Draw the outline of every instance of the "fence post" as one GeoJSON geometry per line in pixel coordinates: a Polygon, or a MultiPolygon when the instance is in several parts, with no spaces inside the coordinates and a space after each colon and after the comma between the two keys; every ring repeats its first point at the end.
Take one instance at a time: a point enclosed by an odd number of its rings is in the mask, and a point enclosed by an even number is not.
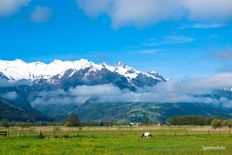
{"type": "Polygon", "coordinates": [[[80,134],[80,130],[78,128],[77,132],[77,136],[81,135],[80,134]]]}
{"type": "Polygon", "coordinates": [[[18,127],[17,136],[18,137],[19,137],[20,129],[18,127]]]}
{"type": "Polygon", "coordinates": [[[7,131],[7,135],[9,138],[10,131],[8,127],[7,131]]]}
{"type": "Polygon", "coordinates": [[[55,130],[53,130],[53,138],[55,138],[55,130]]]}

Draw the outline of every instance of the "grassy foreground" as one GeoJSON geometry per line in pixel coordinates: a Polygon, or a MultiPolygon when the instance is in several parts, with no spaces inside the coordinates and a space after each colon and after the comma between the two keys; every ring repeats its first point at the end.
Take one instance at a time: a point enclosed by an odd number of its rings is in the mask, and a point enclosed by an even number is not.
{"type": "Polygon", "coordinates": [[[47,131],[47,137],[45,130],[44,132],[45,138],[41,139],[36,135],[32,134],[26,135],[22,135],[18,137],[14,135],[13,129],[11,129],[11,136],[7,137],[0,137],[0,154],[5,155],[61,155],[77,155],[81,154],[86,155],[91,154],[135,154],[139,155],[148,154],[187,154],[226,154],[230,155],[232,151],[232,134],[228,134],[228,131],[212,133],[208,134],[208,131],[202,132],[193,132],[186,134],[186,130],[190,130],[192,128],[182,128],[178,129],[168,128],[161,129],[167,133],[165,134],[159,134],[157,129],[152,132],[157,134],[152,138],[141,138],[139,131],[137,135],[135,131],[125,127],[123,134],[117,133],[113,133],[114,129],[109,129],[110,134],[94,128],[94,134],[93,132],[93,127],[91,132],[85,133],[84,134],[85,128],[82,134],[70,133],[70,138],[64,139],[62,135],[67,133],[67,131],[62,131],[57,137],[59,138],[53,138],[51,133],[47,131]],[[175,131],[177,134],[172,134],[171,131],[175,131]]]}
{"type": "Polygon", "coordinates": [[[68,154],[66,155],[75,154],[139,154],[137,155],[144,154],[227,154],[231,154],[232,150],[232,135],[192,135],[188,136],[157,136],[150,139],[143,139],[139,137],[135,136],[113,136],[81,137],[76,137],[69,139],[39,139],[35,137],[23,137],[15,138],[17,137],[0,138],[0,154],[7,155],[32,155],[30,154],[39,155],[46,154],[50,155],[61,154],[68,154]],[[203,150],[203,148],[208,146],[222,146],[226,149],[216,150],[203,150]]]}

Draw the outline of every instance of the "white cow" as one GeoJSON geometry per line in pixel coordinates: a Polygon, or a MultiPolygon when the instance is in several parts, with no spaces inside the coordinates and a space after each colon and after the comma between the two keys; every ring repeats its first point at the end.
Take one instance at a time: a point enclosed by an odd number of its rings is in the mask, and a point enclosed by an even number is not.
{"type": "Polygon", "coordinates": [[[149,132],[144,132],[142,136],[143,137],[148,137],[146,138],[151,137],[152,137],[152,134],[149,132]]]}

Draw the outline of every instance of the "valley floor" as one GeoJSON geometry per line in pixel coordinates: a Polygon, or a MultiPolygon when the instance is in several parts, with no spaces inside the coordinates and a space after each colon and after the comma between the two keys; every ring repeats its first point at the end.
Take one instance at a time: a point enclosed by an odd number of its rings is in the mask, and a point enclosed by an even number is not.
{"type": "Polygon", "coordinates": [[[20,130],[20,134],[16,129],[10,129],[10,133],[9,137],[0,137],[0,154],[7,155],[29,155],[33,154],[38,155],[70,155],[81,154],[85,155],[100,154],[139,154],[137,155],[146,154],[195,154],[231,154],[232,150],[232,135],[228,129],[215,130],[213,129],[209,130],[209,127],[195,128],[198,130],[192,130],[196,127],[166,127],[158,129],[151,128],[150,130],[155,136],[151,138],[141,138],[140,134],[144,131],[149,130],[147,127],[131,128],[127,127],[116,129],[119,127],[110,127],[105,129],[97,127],[89,128],[90,127],[82,128],[73,128],[69,130],[65,127],[54,133],[49,130],[53,127],[41,127],[35,129],[25,130],[20,130]],[[45,137],[39,139],[37,130],[40,130],[45,137]]]}

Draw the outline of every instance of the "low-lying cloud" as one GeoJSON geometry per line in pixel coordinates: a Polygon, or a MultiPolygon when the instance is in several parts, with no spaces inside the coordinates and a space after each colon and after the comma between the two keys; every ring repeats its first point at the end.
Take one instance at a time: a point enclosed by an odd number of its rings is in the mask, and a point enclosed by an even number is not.
{"type": "Polygon", "coordinates": [[[148,87],[141,89],[139,89],[135,92],[133,92],[128,89],[121,90],[117,87],[110,84],[105,85],[85,86],[78,86],[75,88],[71,88],[67,91],[61,90],[46,92],[41,92],[36,100],[32,103],[33,105],[44,104],[82,104],[90,100],[94,102],[139,102],[162,103],[176,103],[180,102],[191,103],[209,103],[216,104],[223,103],[227,105],[232,103],[229,99],[223,97],[219,98],[214,98],[209,96],[209,94],[212,94],[215,90],[223,88],[232,88],[232,73],[221,73],[210,77],[190,79],[186,79],[181,81],[172,80],[158,84],[153,87],[148,87]]]}
{"type": "Polygon", "coordinates": [[[11,91],[6,93],[0,96],[2,96],[2,97],[9,100],[13,100],[17,98],[18,96],[17,92],[13,91],[11,91]]]}
{"type": "Polygon", "coordinates": [[[8,91],[10,92],[6,92],[4,93],[0,92],[0,97],[8,100],[15,100],[18,96],[18,95],[16,91],[8,91]]]}
{"type": "Polygon", "coordinates": [[[32,81],[24,80],[14,81],[10,81],[6,79],[0,78],[0,88],[3,88],[16,86],[31,85],[32,83],[32,81]]]}

